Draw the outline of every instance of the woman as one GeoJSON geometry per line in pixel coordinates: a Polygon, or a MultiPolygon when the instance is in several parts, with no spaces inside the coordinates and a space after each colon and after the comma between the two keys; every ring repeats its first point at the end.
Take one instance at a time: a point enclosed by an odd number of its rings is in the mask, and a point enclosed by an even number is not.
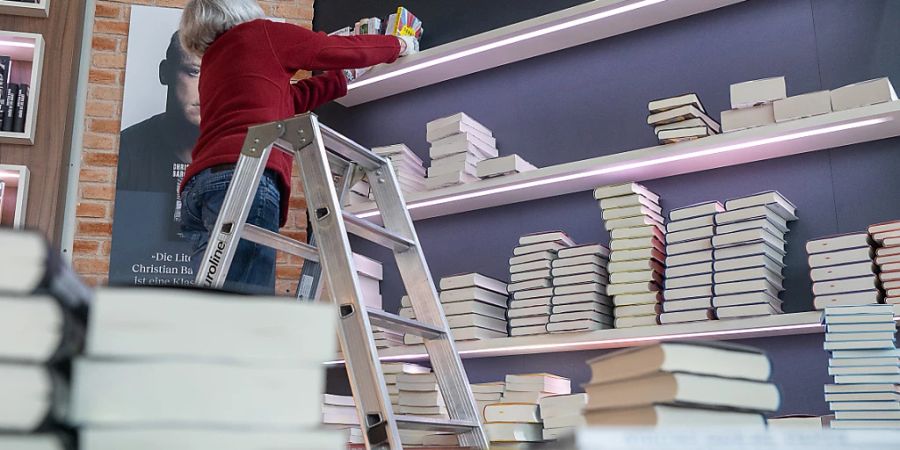
{"type": "MultiPolygon", "coordinates": [[[[196,274],[230,182],[248,127],[287,118],[308,111],[346,94],[347,80],[342,69],[357,69],[395,61],[397,57],[414,51],[415,43],[412,38],[377,35],[332,37],[293,25],[268,21],[256,0],[191,0],[184,11],[180,28],[180,38],[187,51],[202,57],[199,85],[201,122],[200,134],[182,184],[182,231],[193,243],[192,263],[196,274]],[[291,78],[300,70],[328,72],[291,84],[291,78]]],[[[286,222],[291,186],[292,157],[274,151],[271,155],[247,222],[275,232],[286,222]]],[[[244,240],[238,246],[225,286],[227,290],[270,294],[274,292],[276,251],[244,240]]]]}

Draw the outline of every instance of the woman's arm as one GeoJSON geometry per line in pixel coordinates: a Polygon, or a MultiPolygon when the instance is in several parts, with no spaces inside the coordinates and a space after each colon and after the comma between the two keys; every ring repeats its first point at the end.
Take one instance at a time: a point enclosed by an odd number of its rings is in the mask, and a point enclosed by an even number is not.
{"type": "Polygon", "coordinates": [[[266,21],[266,30],[271,47],[279,61],[286,70],[292,72],[300,70],[333,70],[362,68],[395,61],[401,52],[401,42],[397,37],[384,35],[329,36],[321,32],[317,33],[295,25],[266,21]]]}
{"type": "Polygon", "coordinates": [[[298,81],[291,86],[295,111],[296,114],[307,112],[312,110],[323,104],[346,95],[347,91],[347,80],[341,71],[333,71],[298,81]]]}

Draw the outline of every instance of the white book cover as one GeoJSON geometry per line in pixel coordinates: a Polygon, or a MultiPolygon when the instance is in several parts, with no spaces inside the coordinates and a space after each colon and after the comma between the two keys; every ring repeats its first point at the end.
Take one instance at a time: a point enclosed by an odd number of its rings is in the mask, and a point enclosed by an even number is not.
{"type": "Polygon", "coordinates": [[[547,331],[551,333],[578,332],[585,331],[592,331],[613,328],[610,325],[590,320],[580,320],[576,321],[571,321],[551,323],[547,325],[547,331]]]}
{"type": "Polygon", "coordinates": [[[401,390],[399,396],[399,404],[402,406],[437,407],[438,407],[444,404],[443,397],[439,391],[420,391],[422,392],[401,390]]]}
{"type": "Polygon", "coordinates": [[[484,160],[478,163],[477,168],[477,176],[480,178],[488,178],[526,172],[537,168],[516,154],[506,156],[484,160]]]}
{"type": "Polygon", "coordinates": [[[715,313],[718,319],[725,319],[760,316],[782,314],[781,310],[775,308],[769,304],[756,304],[752,305],[733,306],[717,308],[715,313]]]}
{"type": "Polygon", "coordinates": [[[466,124],[478,130],[482,134],[492,136],[492,131],[471,117],[464,113],[460,112],[452,115],[432,120],[426,124],[426,131],[430,131],[444,127],[448,125],[459,124],[466,124]]]}
{"type": "Polygon", "coordinates": [[[448,324],[452,330],[453,329],[468,327],[477,327],[500,332],[507,332],[507,321],[505,320],[488,317],[475,314],[467,314],[448,317],[448,324]]]}
{"type": "Polygon", "coordinates": [[[523,281],[541,279],[547,279],[551,278],[551,269],[541,269],[537,270],[525,272],[511,273],[510,278],[510,283],[515,283],[523,281]]]}
{"type": "Polygon", "coordinates": [[[629,228],[622,228],[611,230],[610,235],[611,239],[624,239],[655,236],[659,237],[661,240],[664,239],[664,231],[660,226],[653,224],[655,225],[648,225],[629,228]]]}
{"type": "Polygon", "coordinates": [[[609,250],[605,245],[595,243],[593,244],[588,244],[573,246],[563,249],[558,252],[558,258],[563,259],[574,257],[593,256],[608,259],[609,254],[609,250]]]}
{"type": "Polygon", "coordinates": [[[639,216],[620,219],[607,220],[604,223],[605,228],[609,231],[621,228],[630,228],[650,225],[654,225],[662,228],[664,225],[661,216],[655,216],[645,215],[643,216],[639,216]]]}
{"type": "Polygon", "coordinates": [[[776,122],[780,123],[825,114],[832,112],[831,95],[830,91],[825,90],[798,95],[778,100],[774,102],[774,113],[776,122]]]}
{"type": "Polygon", "coordinates": [[[624,218],[642,216],[649,216],[654,218],[661,222],[663,221],[661,215],[661,208],[657,206],[631,206],[627,207],[602,209],[602,219],[607,220],[620,219],[624,218]]]}
{"type": "Polygon", "coordinates": [[[742,305],[761,304],[768,304],[780,307],[782,301],[776,296],[777,292],[767,291],[756,291],[754,292],[725,295],[717,295],[712,298],[713,306],[718,307],[738,306],[742,305]]]}
{"type": "MultiPolygon", "coordinates": [[[[581,303],[559,304],[553,304],[551,311],[552,316],[560,315],[568,313],[585,312],[596,312],[611,317],[613,314],[613,308],[609,303],[589,302],[585,302],[581,303]]],[[[550,321],[562,321],[558,319],[555,320],[550,321]]]]}
{"type": "Polygon", "coordinates": [[[577,265],[552,269],[550,274],[555,278],[576,275],[590,275],[588,274],[598,275],[607,278],[607,269],[602,266],[594,264],[583,264],[581,265],[577,265]]]}
{"type": "Polygon", "coordinates": [[[535,326],[539,325],[544,326],[550,322],[550,315],[540,315],[538,316],[531,316],[512,318],[509,319],[509,324],[511,329],[522,327],[528,327],[535,326]]]}
{"type": "Polygon", "coordinates": [[[813,283],[813,292],[815,296],[834,294],[873,290],[878,290],[878,281],[875,275],[837,280],[822,281],[813,283]]]}
{"type": "Polygon", "coordinates": [[[744,293],[763,291],[768,292],[780,292],[782,289],[780,285],[775,283],[772,280],[765,278],[732,282],[715,283],[714,287],[714,291],[716,295],[724,295],[744,293]]]}
{"type": "Polygon", "coordinates": [[[609,296],[594,292],[588,292],[584,293],[580,293],[564,295],[556,295],[551,298],[551,303],[554,305],[583,304],[587,303],[606,304],[610,304],[611,300],[609,296]]]}
{"type": "Polygon", "coordinates": [[[751,206],[743,208],[727,210],[724,212],[718,213],[714,216],[716,225],[724,225],[736,222],[765,218],[769,217],[773,214],[787,221],[797,220],[795,208],[791,208],[775,203],[771,203],[765,205],[751,206]]]}
{"type": "Polygon", "coordinates": [[[538,404],[516,403],[498,403],[489,405],[484,408],[484,419],[486,423],[541,423],[541,416],[538,404]]]}
{"type": "Polygon", "coordinates": [[[509,293],[514,293],[518,291],[539,289],[552,287],[552,283],[550,279],[539,279],[533,280],[524,281],[516,283],[512,283],[508,285],[508,289],[509,293]]]}
{"type": "Polygon", "coordinates": [[[666,246],[666,255],[678,255],[688,253],[700,252],[701,251],[713,249],[712,238],[705,238],[692,241],[670,244],[666,246]]]}
{"type": "Polygon", "coordinates": [[[613,295],[607,293],[606,286],[600,283],[584,283],[580,284],[561,286],[553,288],[553,296],[559,296],[586,293],[594,293],[604,295],[613,295]]]}
{"type": "Polygon", "coordinates": [[[714,217],[713,213],[708,215],[704,215],[681,220],[674,220],[670,219],[670,221],[666,226],[667,233],[669,233],[710,226],[714,225],[714,217]]]}
{"type": "Polygon", "coordinates": [[[560,243],[568,247],[575,245],[574,241],[568,234],[563,231],[547,231],[541,232],[527,234],[520,237],[518,243],[519,247],[529,245],[545,243],[560,243]]]}
{"type": "Polygon", "coordinates": [[[786,221],[772,213],[769,217],[752,220],[731,223],[723,225],[716,226],[716,234],[724,234],[752,229],[763,229],[773,234],[780,234],[787,233],[789,229],[786,221]]]}
{"type": "MultiPolygon", "coordinates": [[[[576,394],[561,395],[545,397],[539,401],[541,417],[545,420],[552,417],[562,417],[574,415],[580,415],[582,410],[588,403],[588,396],[584,393],[578,393],[576,394]]],[[[548,425],[545,422],[545,427],[548,425]]]]}
{"type": "Polygon", "coordinates": [[[425,180],[427,190],[434,190],[456,185],[478,181],[478,178],[464,172],[456,172],[436,177],[430,177],[425,180]]]}
{"type": "Polygon", "coordinates": [[[832,252],[840,250],[856,249],[870,246],[870,240],[868,232],[862,232],[858,233],[852,233],[811,240],[807,242],[806,247],[807,254],[813,254],[825,252],[832,252]]]}
{"type": "Polygon", "coordinates": [[[570,246],[564,242],[553,241],[555,242],[543,242],[526,245],[519,245],[513,249],[513,255],[518,256],[533,253],[537,253],[550,252],[554,253],[561,249],[570,246]]]}
{"type": "Polygon", "coordinates": [[[657,315],[649,315],[645,316],[622,317],[615,319],[615,328],[628,328],[640,326],[650,326],[659,324],[658,317],[657,315]]]}
{"type": "Polygon", "coordinates": [[[666,257],[666,267],[669,268],[691,265],[713,261],[713,250],[711,249],[694,252],[679,254],[668,254],[666,257]]]}
{"type": "Polygon", "coordinates": [[[717,132],[711,127],[705,125],[696,127],[663,130],[658,132],[657,136],[661,143],[668,144],[710,136],[717,134],[717,132]]]}
{"type": "Polygon", "coordinates": [[[613,252],[625,250],[636,250],[650,248],[654,248],[660,251],[665,251],[665,243],[655,237],[641,237],[643,238],[621,239],[615,239],[610,242],[611,253],[613,252]]]}
{"type": "Polygon", "coordinates": [[[552,323],[585,320],[589,320],[608,325],[612,325],[614,319],[608,314],[604,314],[597,311],[572,311],[574,312],[569,312],[554,314],[550,316],[550,322],[552,323]]]}
{"type": "Polygon", "coordinates": [[[713,261],[706,261],[702,262],[672,267],[670,266],[665,268],[665,275],[667,280],[680,277],[688,277],[690,276],[711,273],[714,265],[713,261]]]}
{"type": "Polygon", "coordinates": [[[613,272],[610,276],[610,283],[617,284],[621,284],[647,282],[655,282],[658,286],[662,284],[663,277],[662,272],[654,270],[646,270],[642,271],[622,272],[613,272]]]}
{"type": "Polygon", "coordinates": [[[713,307],[712,298],[708,297],[700,297],[702,298],[697,298],[681,300],[666,301],[662,303],[664,312],[668,313],[695,310],[703,310],[713,307]]]}
{"type": "MultiPolygon", "coordinates": [[[[862,350],[887,349],[894,348],[894,342],[893,338],[888,340],[866,341],[840,341],[824,342],[824,349],[829,351],[834,350],[862,350]]],[[[858,382],[864,382],[869,383],[878,381],[867,380],[860,378],[858,382]]],[[[844,384],[836,379],[835,382],[838,384],[844,384]]]]}
{"type": "Polygon", "coordinates": [[[880,266],[892,266],[900,262],[900,255],[892,255],[888,256],[883,256],[874,258],[875,263],[880,266]]]}
{"type": "Polygon", "coordinates": [[[530,424],[528,423],[484,423],[485,430],[491,442],[541,442],[543,439],[543,426],[539,423],[530,424]]]}
{"type": "Polygon", "coordinates": [[[736,83],[730,86],[731,107],[734,109],[747,108],[762,104],[772,103],[774,101],[786,98],[786,85],[785,78],[781,76],[736,83]]]}
{"type": "Polygon", "coordinates": [[[479,287],[491,291],[499,293],[506,293],[506,283],[497,279],[476,273],[469,273],[465,274],[453,275],[442,278],[440,282],[440,289],[444,290],[474,287],[479,287]]]}
{"type": "Polygon", "coordinates": [[[663,264],[657,260],[653,259],[638,259],[640,260],[622,261],[617,261],[609,263],[606,270],[611,273],[614,272],[620,273],[625,272],[630,272],[652,270],[662,273],[666,270],[663,264]]]}
{"type": "Polygon", "coordinates": [[[774,108],[772,104],[768,103],[748,108],[727,110],[721,112],[720,116],[722,132],[726,133],[775,124],[774,108]]]}
{"type": "Polygon", "coordinates": [[[635,283],[611,284],[607,286],[607,295],[616,296],[626,294],[638,294],[658,291],[662,289],[660,287],[657,283],[651,282],[639,282],[635,283]]]}
{"type": "Polygon", "coordinates": [[[895,239],[900,237],[900,230],[894,230],[890,231],[871,235],[872,239],[876,242],[881,244],[887,239],[895,239]]]}
{"type": "MultiPolygon", "coordinates": [[[[845,333],[868,332],[882,332],[886,331],[891,332],[896,331],[896,326],[892,319],[891,321],[868,323],[840,324],[829,324],[826,330],[830,333],[845,333]]],[[[894,365],[900,365],[900,359],[896,358],[886,358],[894,365]]],[[[868,364],[838,364],[841,365],[875,365],[870,363],[868,364]]]]}
{"type": "Polygon", "coordinates": [[[654,113],[668,110],[687,105],[692,105],[705,112],[698,96],[694,93],[687,93],[682,95],[654,100],[648,102],[648,108],[649,112],[654,113]]]}
{"type": "Polygon", "coordinates": [[[825,396],[826,402],[847,402],[851,401],[858,402],[887,401],[900,401],[900,394],[893,392],[868,392],[866,393],[827,394],[825,396]]]}
{"type": "Polygon", "coordinates": [[[773,272],[780,273],[785,266],[782,255],[774,254],[778,259],[773,259],[770,255],[762,254],[736,258],[720,260],[715,261],[714,266],[715,271],[729,271],[747,268],[762,267],[767,269],[773,272]]]}
{"type": "Polygon", "coordinates": [[[811,280],[815,282],[820,281],[824,281],[873,275],[877,272],[878,268],[871,262],[858,263],[841,265],[816,268],[811,269],[810,274],[811,280]]]}
{"type": "Polygon", "coordinates": [[[641,206],[653,209],[660,208],[657,201],[652,198],[642,194],[635,194],[599,199],[598,204],[602,211],[637,207],[641,207],[641,206]]]}
{"type": "Polygon", "coordinates": [[[534,326],[513,328],[510,329],[510,336],[514,337],[519,336],[540,335],[548,333],[547,326],[543,325],[534,326]]]}
{"type": "Polygon", "coordinates": [[[631,194],[639,194],[649,199],[655,203],[659,203],[659,196],[655,194],[641,184],[632,182],[631,183],[627,183],[597,187],[594,191],[594,198],[598,200],[606,198],[630,195],[631,194]]]}
{"type": "MultiPolygon", "coordinates": [[[[665,285],[667,289],[673,289],[691,287],[695,286],[710,285],[713,283],[713,273],[704,273],[702,274],[693,275],[682,277],[667,278],[665,285]]],[[[718,272],[715,276],[719,276],[718,272]]]]}
{"type": "Polygon", "coordinates": [[[539,261],[551,261],[556,259],[556,253],[549,251],[541,251],[543,252],[538,252],[526,254],[518,256],[514,256],[509,259],[509,264],[512,266],[525,263],[539,261]]]}
{"type": "MultiPolygon", "coordinates": [[[[839,351],[832,352],[832,359],[843,359],[874,358],[900,357],[900,349],[895,348],[893,349],[861,350],[839,351]]],[[[853,389],[832,385],[826,385],[825,393],[844,392],[854,391],[853,389]]],[[[854,392],[878,392],[885,391],[884,389],[868,389],[864,390],[858,390],[854,392]]],[[[895,391],[900,392],[900,387],[895,386],[891,386],[886,391],[891,392],[895,391]]]]}
{"type": "Polygon", "coordinates": [[[527,373],[525,374],[507,374],[505,377],[506,389],[505,393],[511,391],[540,392],[551,394],[571,394],[571,382],[569,378],[564,377],[548,373],[527,373]]]}
{"type": "Polygon", "coordinates": [[[519,308],[509,309],[507,313],[507,317],[511,319],[516,318],[536,316],[545,316],[551,314],[551,306],[549,304],[545,305],[523,308],[519,308]]]}
{"type": "Polygon", "coordinates": [[[717,248],[714,252],[714,259],[717,261],[756,255],[763,254],[768,256],[773,259],[783,258],[786,252],[783,246],[774,246],[769,242],[758,242],[756,243],[737,245],[724,248],[717,248]]]}
{"type": "Polygon", "coordinates": [[[445,138],[458,134],[465,134],[477,136],[480,141],[485,142],[493,139],[493,134],[485,133],[483,127],[475,126],[472,124],[461,122],[455,122],[437,126],[432,126],[430,130],[426,131],[426,140],[430,143],[434,144],[445,138]]]}
{"type": "Polygon", "coordinates": [[[501,294],[477,287],[465,288],[440,291],[440,300],[442,304],[457,302],[473,301],[473,300],[497,306],[504,307],[508,300],[508,294],[501,294]]]}
{"type": "Polygon", "coordinates": [[[725,234],[717,234],[712,239],[713,248],[720,248],[739,245],[761,242],[767,243],[771,246],[778,248],[784,246],[785,239],[783,234],[773,234],[763,229],[751,229],[725,234]]]}
{"type": "Polygon", "coordinates": [[[473,383],[470,385],[473,393],[478,394],[497,394],[499,400],[499,395],[504,391],[505,385],[505,381],[499,381],[497,382],[473,383]]]}
{"type": "Polygon", "coordinates": [[[785,210],[792,214],[796,214],[796,206],[792,204],[789,200],[777,191],[766,191],[751,195],[727,200],[724,204],[727,211],[731,211],[746,208],[757,206],[763,206],[776,205],[775,208],[785,210]]]}
{"type": "Polygon", "coordinates": [[[611,252],[610,261],[614,262],[642,260],[653,259],[659,261],[665,261],[666,257],[666,253],[655,248],[644,248],[646,249],[624,250],[611,252]]]}
{"type": "Polygon", "coordinates": [[[660,314],[663,310],[661,304],[642,304],[641,305],[619,306],[615,307],[613,314],[615,318],[641,316],[660,314]]]}
{"type": "Polygon", "coordinates": [[[714,278],[716,284],[720,283],[725,284],[733,282],[739,282],[762,279],[766,280],[779,289],[783,288],[782,284],[784,278],[780,271],[776,272],[764,267],[754,267],[750,268],[728,271],[716,272],[714,278]]]}
{"type": "Polygon", "coordinates": [[[670,210],[669,217],[671,221],[679,221],[704,216],[712,215],[725,210],[723,205],[717,201],[708,201],[670,210]]]}
{"type": "Polygon", "coordinates": [[[826,342],[855,341],[880,340],[890,340],[894,339],[894,330],[888,331],[868,332],[835,332],[830,330],[826,334],[826,342]]]}
{"type": "Polygon", "coordinates": [[[500,319],[506,319],[506,308],[492,305],[476,301],[462,301],[459,302],[441,305],[446,316],[453,316],[467,314],[475,314],[500,319]]]}
{"type": "Polygon", "coordinates": [[[553,266],[552,261],[548,260],[541,260],[537,261],[513,265],[510,266],[510,274],[539,270],[545,269],[549,269],[553,266]]]}
{"type": "MultiPolygon", "coordinates": [[[[860,248],[813,254],[808,257],[808,265],[813,268],[863,262],[870,262],[874,256],[874,249],[867,246],[860,248]]],[[[877,257],[875,260],[878,265],[885,259],[879,260],[877,257]]],[[[900,261],[900,255],[897,260],[900,261]]]]}
{"type": "Polygon", "coordinates": [[[659,319],[660,324],[682,323],[699,321],[712,320],[716,318],[714,311],[711,309],[703,309],[701,310],[690,310],[675,312],[667,312],[660,314],[659,319]]]}
{"type": "Polygon", "coordinates": [[[513,299],[518,300],[530,299],[534,298],[545,297],[551,297],[554,293],[554,289],[551,287],[546,288],[531,290],[515,292],[513,295],[513,299]]]}
{"type": "Polygon", "coordinates": [[[664,125],[687,120],[695,119],[699,119],[703,121],[705,126],[710,127],[714,132],[719,132],[721,128],[719,124],[702,111],[694,106],[690,105],[687,105],[656,113],[650,114],[647,119],[647,124],[653,126],[664,125]]]}
{"type": "Polygon", "coordinates": [[[606,266],[608,261],[606,258],[594,255],[586,255],[582,256],[574,256],[563,258],[559,258],[552,261],[552,268],[559,268],[583,265],[589,265],[606,266]]]}
{"type": "Polygon", "coordinates": [[[657,291],[647,292],[632,294],[616,295],[618,296],[613,297],[613,303],[617,306],[625,306],[639,304],[662,302],[663,296],[661,292],[657,291]]]}
{"type": "Polygon", "coordinates": [[[654,133],[657,135],[664,131],[686,128],[706,126],[706,122],[702,119],[694,118],[672,123],[660,125],[654,127],[654,133]]]}
{"type": "Polygon", "coordinates": [[[524,299],[519,300],[515,299],[510,300],[509,307],[512,309],[528,308],[537,306],[550,305],[552,297],[548,296],[546,297],[540,297],[536,298],[524,299]]]}
{"type": "Polygon", "coordinates": [[[461,165],[471,165],[476,166],[481,161],[485,160],[486,158],[482,153],[478,152],[474,153],[466,151],[467,152],[447,155],[439,158],[431,158],[431,165],[440,164],[453,164],[458,166],[461,165]]]}
{"type": "Polygon", "coordinates": [[[663,294],[665,301],[686,299],[700,297],[711,297],[713,294],[713,287],[709,285],[705,285],[703,286],[698,286],[685,288],[671,289],[666,289],[663,294]]]}
{"type": "Polygon", "coordinates": [[[508,333],[505,331],[499,331],[476,327],[466,327],[462,328],[453,329],[451,333],[455,341],[472,340],[483,340],[507,337],[508,333]]]}
{"type": "Polygon", "coordinates": [[[868,227],[868,231],[870,235],[874,235],[891,231],[900,230],[900,220],[892,220],[894,221],[880,222],[882,223],[873,224],[868,227]]]}
{"type": "Polygon", "coordinates": [[[870,105],[888,102],[897,100],[897,95],[893,87],[888,78],[880,78],[852,84],[831,91],[831,101],[834,111],[841,111],[870,105]]]}
{"type": "Polygon", "coordinates": [[[717,233],[713,225],[703,227],[670,232],[666,235],[666,241],[670,244],[712,237],[717,233]]]}

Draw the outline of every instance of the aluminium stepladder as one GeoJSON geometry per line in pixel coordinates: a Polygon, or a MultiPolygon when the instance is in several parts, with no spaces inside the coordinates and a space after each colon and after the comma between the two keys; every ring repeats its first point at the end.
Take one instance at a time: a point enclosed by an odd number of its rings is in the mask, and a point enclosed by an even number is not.
{"type": "Polygon", "coordinates": [[[297,296],[316,301],[323,291],[319,276],[323,272],[329,285],[330,295],[339,308],[339,338],[367,449],[390,450],[402,449],[398,429],[424,430],[457,434],[462,447],[488,449],[488,442],[465,371],[453,340],[412,222],[391,163],[358,144],[320,124],[315,114],[305,113],[289,119],[250,127],[237,165],[197,275],[196,284],[203,287],[222,288],[238,244],[244,239],[301,257],[305,260],[297,296]],[[450,420],[394,415],[372,332],[373,325],[386,329],[417,335],[423,338],[450,420]],[[258,187],[272,150],[290,154],[298,163],[317,248],[246,223],[258,187]],[[392,250],[417,320],[412,320],[364,306],[348,237],[349,232],[392,250]],[[343,211],[340,200],[363,175],[367,176],[383,221],[383,227],[343,211]],[[335,190],[334,173],[340,179],[341,194],[335,190]]]}

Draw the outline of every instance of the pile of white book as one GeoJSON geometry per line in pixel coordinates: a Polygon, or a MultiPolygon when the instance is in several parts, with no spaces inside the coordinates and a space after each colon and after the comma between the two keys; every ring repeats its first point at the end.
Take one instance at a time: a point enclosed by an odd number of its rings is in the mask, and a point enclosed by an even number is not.
{"type": "Polygon", "coordinates": [[[814,308],[820,310],[830,307],[874,304],[881,302],[882,294],[877,273],[877,267],[873,260],[874,249],[868,232],[858,232],[826,237],[808,241],[806,247],[814,297],[814,308]]]}
{"type": "Polygon", "coordinates": [[[582,411],[588,403],[587,394],[583,393],[545,397],[540,400],[540,413],[543,424],[543,438],[547,441],[557,440],[571,434],[578,428],[587,425],[582,411]]]}
{"type": "Polygon", "coordinates": [[[830,427],[837,429],[900,429],[900,353],[895,345],[896,327],[892,305],[832,306],[825,308],[826,338],[824,348],[832,354],[829,363],[829,375],[834,376],[834,384],[825,386],[825,398],[835,415],[830,427]]]}
{"type": "Polygon", "coordinates": [[[243,297],[187,290],[130,288],[100,290],[90,311],[86,356],[75,361],[73,381],[71,416],[80,429],[81,449],[97,450],[179,448],[189,441],[195,448],[246,448],[250,447],[343,449],[347,441],[339,431],[321,429],[325,371],[322,363],[333,358],[336,341],[336,313],[332,304],[287,301],[283,298],[243,297]]]}
{"type": "Polygon", "coordinates": [[[345,396],[328,394],[324,394],[323,398],[322,423],[325,428],[342,430],[347,434],[347,444],[364,444],[362,433],[354,399],[352,396],[345,396]]]}
{"type": "Polygon", "coordinates": [[[875,261],[880,272],[879,279],[885,292],[884,303],[900,305],[900,220],[871,225],[868,231],[878,246],[876,252],[875,261]]]}
{"type": "Polygon", "coordinates": [[[495,138],[490,130],[464,113],[459,113],[454,115],[435,120],[427,124],[426,140],[431,144],[430,149],[431,165],[428,169],[425,184],[429,191],[478,180],[477,164],[486,159],[498,157],[495,138]]]}
{"type": "Polygon", "coordinates": [[[716,228],[713,240],[715,266],[713,303],[716,308],[716,316],[720,319],[780,314],[782,310],[779,294],[783,289],[783,258],[786,252],[785,236],[788,231],[788,222],[796,219],[796,207],[777,191],[770,191],[744,197],[732,199],[725,202],[725,211],[715,214],[716,228]]]}
{"type": "Polygon", "coordinates": [[[388,159],[392,165],[403,194],[407,195],[411,193],[420,192],[425,190],[425,182],[426,170],[421,159],[411,150],[404,144],[397,144],[389,146],[372,148],[372,151],[379,155],[388,159]]]}
{"type": "Polygon", "coordinates": [[[390,363],[382,363],[382,371],[386,385],[391,401],[392,405],[396,411],[400,405],[399,400],[400,395],[399,382],[399,376],[404,373],[411,374],[419,374],[432,372],[430,368],[410,363],[394,362],[390,363]]]}
{"type": "Polygon", "coordinates": [[[898,99],[896,92],[888,78],[878,78],[870,80],[851,84],[834,90],[830,92],[831,101],[831,105],[834,111],[841,111],[899,100],[898,99]]]}
{"type": "Polygon", "coordinates": [[[552,271],[552,264],[560,250],[574,245],[573,241],[564,231],[547,231],[520,236],[518,246],[513,249],[513,256],[510,260],[510,283],[507,290],[513,297],[509,304],[508,316],[511,336],[520,336],[546,334],[552,310],[552,298],[554,294],[552,271]]]}
{"type": "MultiPolygon", "coordinates": [[[[396,414],[418,416],[436,419],[449,419],[448,413],[434,373],[430,372],[418,373],[411,373],[403,372],[398,375],[399,397],[399,405],[395,410],[396,414]]],[[[400,430],[401,443],[405,446],[459,446],[457,436],[451,434],[437,433],[430,431],[408,430],[400,430]]]]}
{"type": "Polygon", "coordinates": [[[500,381],[498,382],[472,383],[471,387],[478,411],[483,421],[484,421],[484,409],[487,405],[501,402],[502,397],[505,387],[505,381],[500,381]]]}
{"type": "Polygon", "coordinates": [[[482,179],[493,178],[521,173],[533,170],[537,168],[516,154],[494,158],[486,159],[477,163],[477,176],[482,179]]]}
{"type": "Polygon", "coordinates": [[[539,404],[542,398],[557,395],[571,394],[571,383],[569,379],[551,374],[538,373],[536,374],[510,374],[505,377],[505,387],[501,402],[485,406],[484,410],[485,428],[494,449],[496,443],[521,444],[531,442],[543,442],[543,423],[541,417],[539,404]]]}
{"type": "Polygon", "coordinates": [[[637,183],[626,183],[595,188],[594,195],[602,211],[605,227],[611,234],[610,247],[609,282],[606,293],[614,299],[615,328],[656,325],[661,308],[661,293],[666,258],[664,222],[659,203],[659,196],[637,183]]]}
{"type": "Polygon", "coordinates": [[[715,319],[712,300],[714,263],[713,259],[712,238],[715,234],[715,215],[726,210],[719,201],[711,201],[670,210],[667,234],[665,281],[663,312],[660,316],[660,324],[679,323],[715,319]]]}
{"type": "Polygon", "coordinates": [[[754,80],[730,85],[731,110],[721,111],[721,124],[723,132],[729,132],[752,128],[776,123],[774,109],[775,102],[786,98],[786,86],[784,77],[775,77],[766,79],[754,80]]]}
{"type": "Polygon", "coordinates": [[[611,299],[607,295],[608,274],[607,270],[609,254],[609,249],[601,244],[589,244],[560,249],[557,254],[558,258],[552,261],[553,292],[550,322],[547,326],[549,332],[554,333],[584,331],[613,328],[613,307],[611,299]]]}
{"type": "Polygon", "coordinates": [[[648,108],[650,113],[647,120],[648,125],[653,126],[656,135],[661,144],[667,144],[697,139],[720,133],[720,127],[718,123],[708,116],[697,94],[689,93],[673,97],[649,101],[648,108]]]}

